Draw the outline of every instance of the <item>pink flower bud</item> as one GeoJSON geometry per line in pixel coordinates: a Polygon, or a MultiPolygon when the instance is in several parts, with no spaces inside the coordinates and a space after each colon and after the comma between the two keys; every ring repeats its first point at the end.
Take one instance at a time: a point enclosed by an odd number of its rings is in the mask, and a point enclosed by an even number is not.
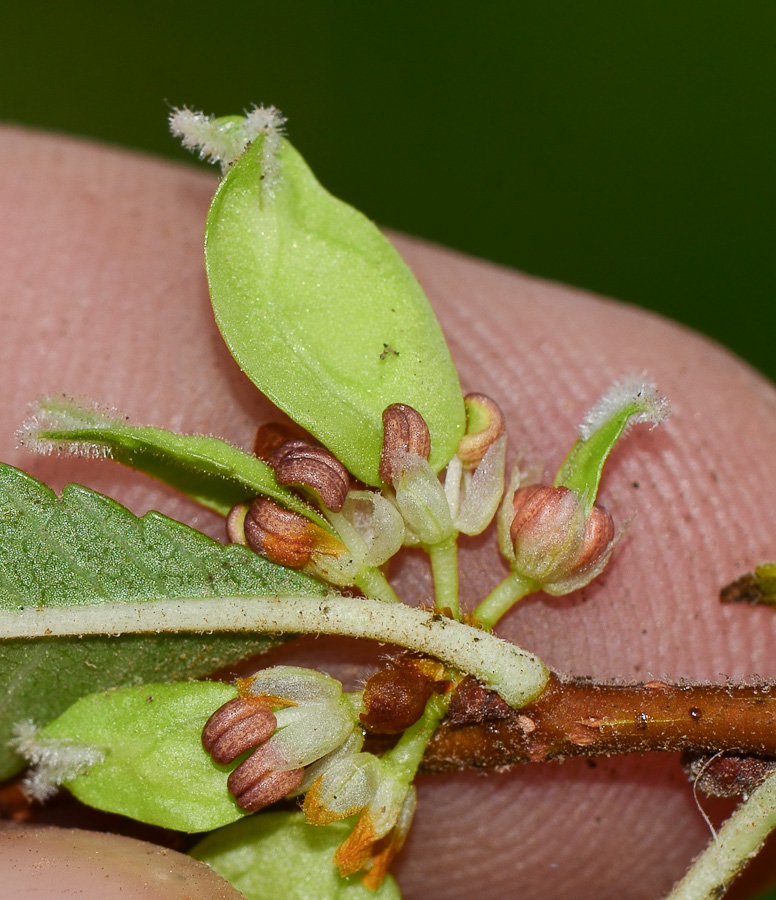
{"type": "Polygon", "coordinates": [[[600,572],[607,562],[614,543],[615,531],[611,516],[603,507],[595,506],[586,516],[583,502],[576,492],[561,486],[529,485],[517,491],[513,498],[513,518],[510,530],[515,556],[512,566],[517,573],[536,582],[545,591],[555,594],[566,593],[586,584],[600,572]]]}

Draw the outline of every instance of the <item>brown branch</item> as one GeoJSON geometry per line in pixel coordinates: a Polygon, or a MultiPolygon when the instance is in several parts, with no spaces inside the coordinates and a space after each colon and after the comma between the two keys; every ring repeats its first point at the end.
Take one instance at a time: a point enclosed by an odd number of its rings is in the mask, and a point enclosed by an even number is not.
{"type": "Polygon", "coordinates": [[[554,676],[539,700],[517,711],[470,679],[463,682],[447,717],[430,744],[423,762],[423,771],[436,772],[472,767],[487,768],[579,755],[594,756],[661,750],[686,750],[698,753],[725,751],[776,757],[776,685],[669,685],[657,681],[632,686],[599,684],[583,680],[564,681],[554,676]]]}

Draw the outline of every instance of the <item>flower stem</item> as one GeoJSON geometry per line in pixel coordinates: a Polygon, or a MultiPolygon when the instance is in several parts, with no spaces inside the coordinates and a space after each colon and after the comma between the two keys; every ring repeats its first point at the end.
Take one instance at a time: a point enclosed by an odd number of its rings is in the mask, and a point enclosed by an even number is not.
{"type": "Polygon", "coordinates": [[[434,693],[427,702],[423,714],[410,728],[406,729],[395,746],[384,754],[382,758],[390,764],[408,786],[414,778],[422,761],[427,747],[448,710],[453,694],[443,695],[434,693]]]}
{"type": "Polygon", "coordinates": [[[435,607],[436,611],[449,610],[455,620],[460,620],[457,544],[457,534],[453,534],[449,539],[428,548],[432,569],[435,591],[435,607]]]}
{"type": "Polygon", "coordinates": [[[337,634],[392,643],[436,658],[465,673],[471,674],[516,708],[538,697],[549,680],[549,671],[539,658],[497,637],[435,613],[401,604],[389,603],[332,593],[326,596],[220,597],[204,599],[183,599],[126,603],[101,603],[71,607],[30,607],[17,611],[0,611],[0,639],[135,633],[175,633],[246,632],[284,634],[337,634]]]}
{"type": "Polygon", "coordinates": [[[776,775],[771,775],[739,806],[725,823],[684,877],[671,891],[665,900],[719,900],[727,890],[731,882],[745,867],[758,851],[769,834],[776,826],[776,775]]]}
{"type": "Polygon", "coordinates": [[[524,597],[536,591],[536,585],[528,579],[523,578],[515,573],[511,573],[503,581],[499,583],[477,607],[474,611],[474,619],[485,628],[492,629],[502,616],[516,603],[524,597]]]}
{"type": "Polygon", "coordinates": [[[361,572],[355,579],[355,586],[359,588],[366,597],[388,602],[397,603],[401,601],[383,573],[377,567],[368,567],[361,572]]]}

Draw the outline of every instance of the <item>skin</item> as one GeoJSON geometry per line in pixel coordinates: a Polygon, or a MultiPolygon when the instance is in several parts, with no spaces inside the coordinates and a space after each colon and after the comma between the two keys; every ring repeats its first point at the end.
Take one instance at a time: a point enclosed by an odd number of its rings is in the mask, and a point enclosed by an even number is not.
{"type": "MultiPolygon", "coordinates": [[[[511,459],[519,448],[544,462],[551,478],[575,437],[575,426],[604,389],[621,374],[647,371],[672,402],[672,417],[656,431],[638,426],[610,457],[599,498],[619,524],[629,523],[609,568],[597,583],[567,598],[532,597],[510,613],[498,628],[561,672],[624,680],[775,677],[774,620],[771,610],[719,606],[718,588],[775,553],[776,390],[726,350],[679,326],[636,309],[490,265],[403,236],[395,242],[427,290],[448,338],[465,389],[486,392],[502,406],[509,423],[511,459]]],[[[168,490],[110,463],[33,457],[16,447],[13,434],[34,398],[64,390],[121,409],[137,422],[217,434],[249,449],[257,422],[279,418],[233,363],[211,318],[202,263],[201,232],[217,176],[118,150],[9,128],[0,141],[0,296],[3,348],[0,364],[0,457],[57,487],[72,479],[112,495],[139,514],[152,507],[221,538],[222,521],[168,490]]],[[[524,900],[564,900],[571,897],[654,898],[667,891],[710,837],[675,755],[656,755],[517,768],[508,773],[431,775],[421,780],[417,819],[396,871],[406,898],[520,897],[524,900]]],[[[506,574],[490,534],[462,542],[462,599],[470,607],[506,574]]],[[[285,651],[284,659],[300,664],[316,659],[332,672],[353,679],[371,650],[319,640],[285,651]]],[[[391,570],[400,595],[421,603],[431,597],[427,567],[420,555],[409,553],[391,570]]],[[[720,820],[731,804],[703,800],[713,819],[720,820]]]]}

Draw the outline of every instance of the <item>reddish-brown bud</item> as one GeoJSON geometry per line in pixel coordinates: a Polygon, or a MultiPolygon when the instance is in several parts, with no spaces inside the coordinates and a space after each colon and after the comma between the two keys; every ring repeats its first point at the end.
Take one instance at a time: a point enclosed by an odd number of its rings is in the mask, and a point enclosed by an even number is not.
{"type": "Polygon", "coordinates": [[[228,764],[248,750],[261,744],[269,738],[275,730],[277,722],[275,715],[267,705],[254,698],[238,697],[219,708],[209,719],[202,732],[202,742],[204,748],[218,764],[228,764]]]}
{"type": "Polygon", "coordinates": [[[501,437],[505,429],[505,421],[502,411],[496,402],[484,394],[469,393],[464,398],[467,415],[467,432],[458,444],[457,455],[466,469],[473,469],[479,465],[488,449],[501,437]]]}
{"type": "Polygon", "coordinates": [[[450,689],[451,683],[446,679],[444,666],[437,661],[408,654],[403,654],[390,660],[389,667],[376,673],[366,683],[362,700],[365,711],[359,717],[362,724],[371,732],[382,734],[397,734],[404,731],[420,718],[433,691],[443,692],[450,689]]]}
{"type": "Polygon", "coordinates": [[[384,433],[379,472],[382,481],[390,485],[397,474],[397,466],[404,455],[409,454],[428,460],[431,447],[429,430],[421,414],[407,404],[394,404],[385,409],[382,416],[384,433]]]}
{"type": "Polygon", "coordinates": [[[513,498],[513,517],[510,534],[515,556],[513,567],[519,573],[534,580],[546,590],[557,583],[566,582],[582,575],[600,561],[605,562],[611,550],[615,534],[612,518],[604,508],[596,505],[586,516],[579,496],[568,488],[537,485],[529,485],[517,491],[513,498]]]}
{"type": "Polygon", "coordinates": [[[338,513],[342,508],[350,487],[350,477],[342,463],[327,449],[304,440],[292,440],[285,442],[269,456],[268,461],[275,471],[276,477],[280,484],[306,488],[313,491],[324,506],[338,513]]]}
{"type": "Polygon", "coordinates": [[[323,529],[300,514],[284,508],[269,498],[260,497],[253,501],[244,521],[244,533],[247,544],[256,552],[277,563],[292,568],[303,568],[310,563],[314,552],[336,555],[345,549],[336,539],[323,529]]]}

